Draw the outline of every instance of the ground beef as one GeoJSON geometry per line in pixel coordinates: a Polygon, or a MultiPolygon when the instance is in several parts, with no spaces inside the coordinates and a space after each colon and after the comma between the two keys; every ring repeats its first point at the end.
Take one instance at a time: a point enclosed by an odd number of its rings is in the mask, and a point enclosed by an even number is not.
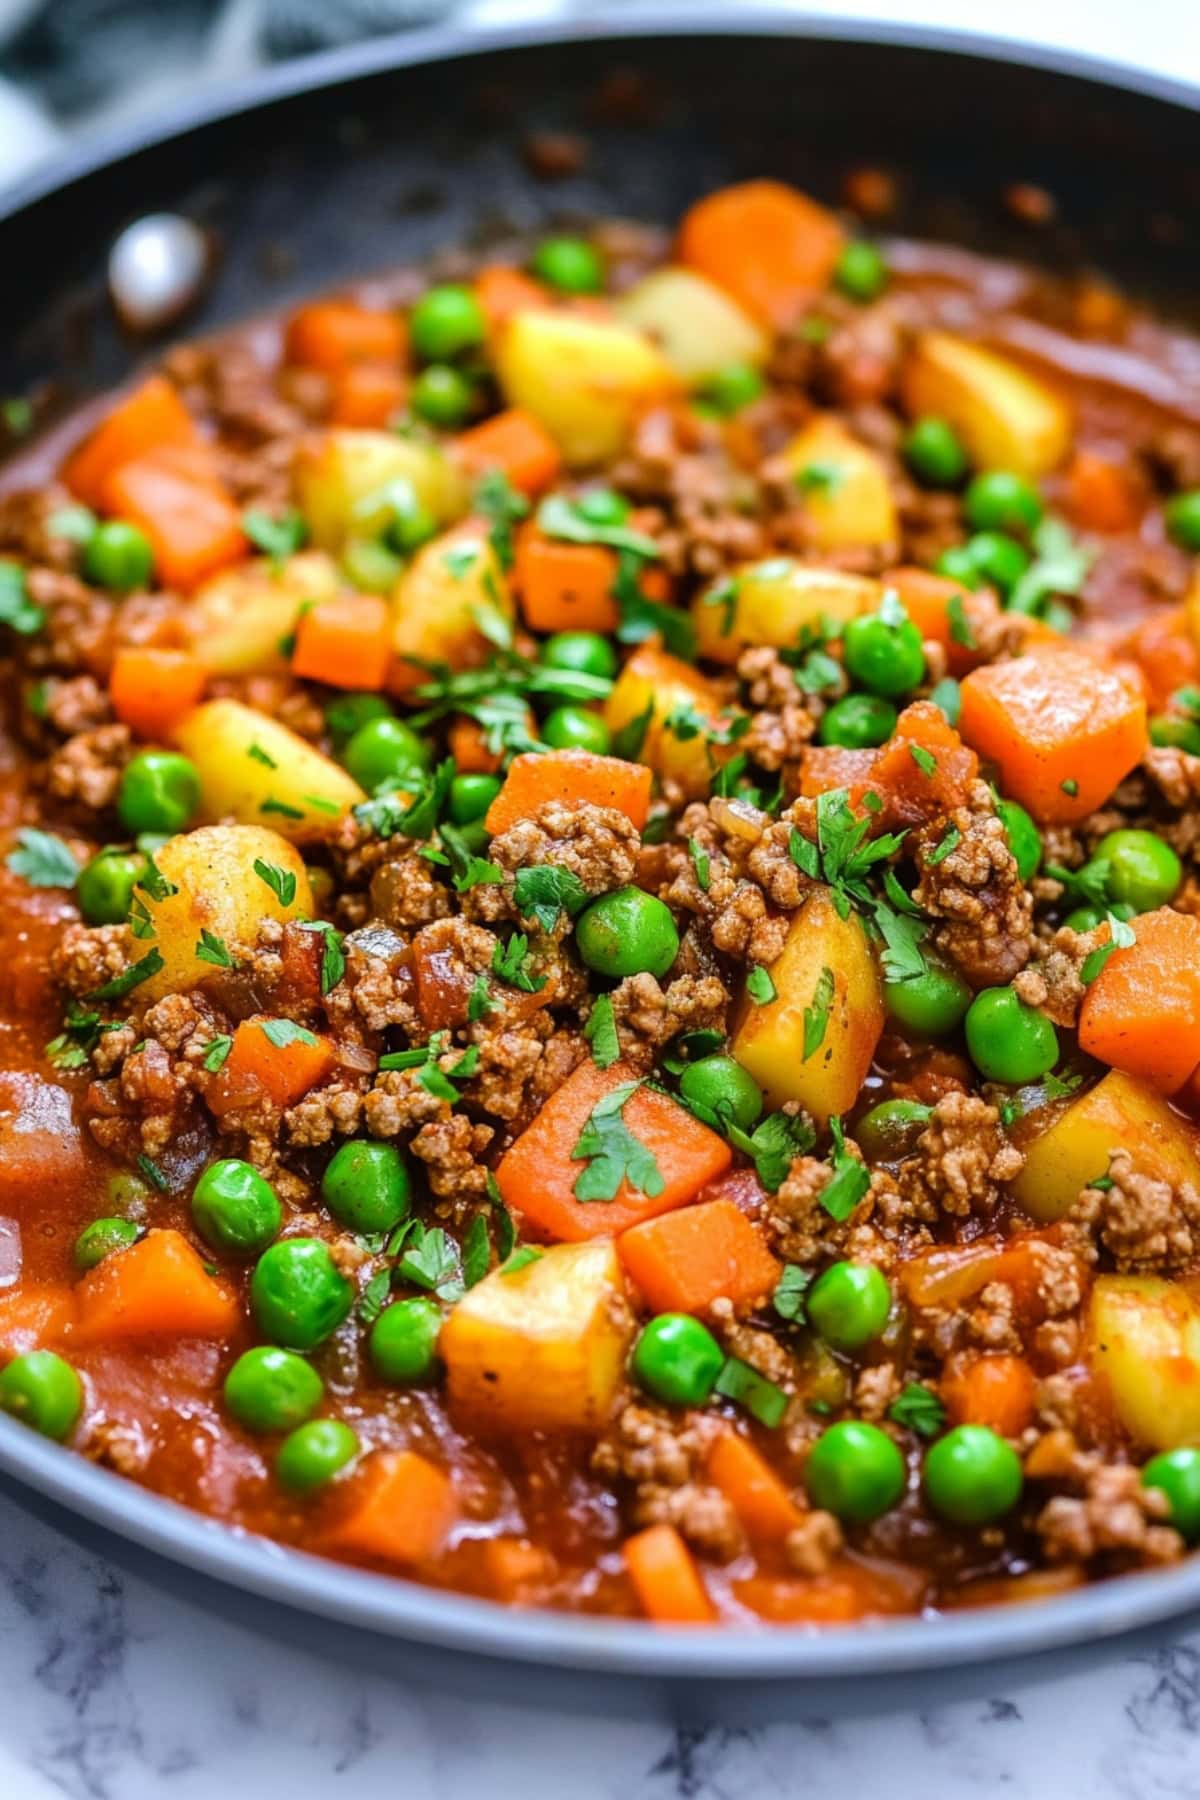
{"type": "MultiPolygon", "coordinates": [[[[590,896],[602,894],[633,882],[641,838],[627,816],[616,809],[554,801],[541,806],[532,818],[522,820],[491,840],[490,859],[509,873],[546,863],[567,870],[577,876],[590,896]]],[[[487,890],[482,887],[470,891],[483,898],[487,890]]]]}
{"type": "Polygon", "coordinates": [[[132,752],[132,737],[128,726],[112,722],[71,737],[51,758],[46,769],[46,786],[55,800],[76,804],[90,813],[104,811],[115,803],[123,769],[132,752]]]}
{"type": "Polygon", "coordinates": [[[747,691],[748,703],[757,709],[752,715],[748,732],[738,740],[737,749],[766,770],[774,772],[797,765],[826,705],[846,689],[844,677],[835,689],[825,690],[820,696],[804,694],[797,685],[795,673],[771,646],[744,649],[737,663],[738,674],[747,691]]]}
{"type": "Polygon", "coordinates": [[[1008,1140],[1001,1127],[998,1110],[980,1098],[956,1092],[940,1098],[916,1145],[915,1154],[904,1162],[897,1177],[900,1193],[919,1211],[925,1206],[959,1218],[991,1211],[999,1198],[999,1184],[1014,1179],[1023,1165],[1024,1157],[1008,1140]]]}
{"type": "Polygon", "coordinates": [[[52,972],[54,980],[77,998],[86,997],[113,978],[124,973],[129,965],[129,935],[125,925],[118,924],[88,927],[78,923],[66,927],[52,954],[52,972]]]}
{"type": "Polygon", "coordinates": [[[94,676],[86,674],[67,679],[47,681],[45,698],[45,720],[56,731],[68,737],[84,732],[94,732],[98,727],[110,724],[112,720],[112,707],[107,690],[94,676]]]}
{"type": "Polygon", "coordinates": [[[747,871],[763,891],[771,905],[786,911],[793,911],[802,906],[817,884],[799,868],[791,854],[790,845],[793,833],[797,828],[796,808],[790,808],[779,820],[768,824],[749,853],[746,865],[747,871]]]}
{"type": "Polygon", "coordinates": [[[723,908],[712,923],[711,936],[714,947],[725,955],[766,965],[773,963],[783,951],[787,935],[787,920],[770,914],[762,889],[749,882],[739,882],[728,905],[723,908]]]}
{"type": "Polygon", "coordinates": [[[1108,1168],[1110,1188],[1085,1187],[1069,1217],[1093,1231],[1119,1270],[1164,1273],[1179,1273],[1200,1259],[1200,1192],[1188,1181],[1173,1184],[1137,1171],[1135,1150],[1114,1146],[1108,1168]]]}
{"type": "Polygon", "coordinates": [[[807,1576],[814,1576],[826,1573],[843,1547],[844,1541],[840,1525],[834,1514],[818,1509],[806,1512],[801,1522],[788,1533],[784,1541],[784,1552],[790,1567],[798,1573],[807,1576]]]}
{"type": "Polygon", "coordinates": [[[814,1262],[823,1255],[837,1256],[845,1228],[838,1226],[820,1204],[820,1197],[832,1176],[830,1165],[808,1156],[801,1156],[794,1159],[784,1180],[777,1192],[768,1199],[763,1221],[775,1249],[785,1261],[806,1265],[814,1262]]]}
{"type": "Polygon", "coordinates": [[[436,879],[430,862],[413,850],[399,856],[392,855],[375,870],[370,882],[370,896],[374,918],[400,932],[411,932],[435,919],[447,916],[451,911],[451,899],[446,887],[436,879]]]}
{"type": "Polygon", "coordinates": [[[648,525],[658,544],[665,566],[673,573],[710,578],[738,563],[757,558],[768,545],[762,523],[755,516],[756,489],[752,478],[731,462],[724,448],[720,428],[677,408],[651,408],[637,422],[628,454],[612,471],[613,484],[640,499],[651,501],[661,508],[661,517],[648,525]]]}
{"type": "Polygon", "coordinates": [[[106,673],[111,660],[115,602],[85,585],[73,574],[54,568],[32,566],[25,572],[28,595],[46,614],[46,627],[22,647],[27,667],[40,671],[55,669],[71,672],[86,670],[99,674],[106,673]]]}
{"type": "MultiPolygon", "coordinates": [[[[366,1127],[371,1136],[384,1139],[393,1138],[448,1115],[448,1104],[430,1093],[417,1079],[418,1071],[414,1069],[381,1071],[363,1100],[363,1116],[366,1127]]],[[[441,1060],[451,1065],[459,1059],[459,1052],[441,1060]]]]}
{"type": "Polygon", "coordinates": [[[360,1084],[348,1081],[343,1081],[312,1091],[284,1114],[284,1126],[290,1143],[297,1148],[327,1144],[334,1136],[351,1136],[358,1130],[363,1114],[363,1097],[360,1084]]]}
{"type": "Polygon", "coordinates": [[[623,1057],[643,1073],[649,1070],[662,1047],[681,1032],[705,1029],[724,1033],[731,995],[717,976],[680,976],[664,988],[652,974],[643,973],[625,978],[612,993],[613,1010],[623,1057]]]}
{"type": "Polygon", "coordinates": [[[372,1031],[381,1031],[390,1026],[399,1026],[418,1037],[424,1034],[415,1005],[409,941],[388,928],[371,927],[347,935],[343,943],[346,966],[344,980],[329,1008],[334,1017],[349,1005],[358,1019],[372,1031]]]}
{"type": "Polygon", "coordinates": [[[593,1451],[592,1469],[603,1478],[633,1483],[630,1517],[637,1528],[659,1523],[671,1524],[699,1550],[727,1562],[744,1548],[744,1537],[733,1508],[721,1492],[696,1477],[718,1424],[697,1414],[674,1415],[648,1406],[632,1404],[625,1406],[593,1451]]]}
{"type": "Polygon", "coordinates": [[[1099,940],[1096,934],[1080,934],[1065,926],[1060,928],[1041,946],[1038,960],[1014,977],[1013,988],[1022,1002],[1041,1011],[1058,1026],[1074,1030],[1086,990],[1082,977],[1083,962],[1099,940]]]}
{"type": "Polygon", "coordinates": [[[467,1202],[486,1196],[488,1170],[482,1159],[494,1137],[493,1127],[473,1122],[460,1112],[447,1112],[446,1116],[424,1123],[411,1140],[411,1153],[428,1165],[428,1181],[431,1192],[439,1199],[456,1203],[449,1208],[439,1207],[438,1212],[459,1222],[467,1202]]]}
{"type": "Polygon", "coordinates": [[[505,1024],[477,1035],[476,1041],[480,1052],[478,1070],[470,1085],[470,1099],[475,1106],[496,1118],[510,1123],[529,1114],[526,1092],[544,1055],[546,1040],[553,1030],[553,1022],[544,1010],[517,1024],[505,1024]]]}
{"type": "Polygon", "coordinates": [[[1103,1556],[1123,1566],[1163,1564],[1178,1560],[1183,1553],[1183,1540],[1175,1530],[1161,1522],[1169,1509],[1166,1496],[1159,1490],[1142,1486],[1139,1470],[1133,1465],[1105,1463],[1097,1456],[1080,1452],[1068,1432],[1056,1431],[1043,1437],[1025,1461],[1029,1478],[1058,1480],[1082,1491],[1075,1494],[1057,1494],[1047,1501],[1034,1525],[1049,1561],[1056,1562],[1088,1562],[1103,1556]]]}
{"type": "Polygon", "coordinates": [[[1003,823],[996,814],[994,796],[985,781],[973,782],[965,805],[922,832],[919,845],[920,879],[913,895],[918,904],[940,924],[934,927],[934,942],[976,988],[1006,984],[1028,961],[1033,950],[1032,900],[1019,875],[1003,823]],[[953,849],[934,863],[929,858],[943,841],[948,825],[961,834],[953,849]]]}

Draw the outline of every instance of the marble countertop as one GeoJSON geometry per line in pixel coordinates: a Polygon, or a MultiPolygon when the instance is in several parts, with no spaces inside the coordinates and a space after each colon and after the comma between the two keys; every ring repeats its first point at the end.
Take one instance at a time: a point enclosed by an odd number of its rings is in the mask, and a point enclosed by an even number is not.
{"type": "MultiPolygon", "coordinates": [[[[1084,1675],[1002,1690],[980,1700],[928,1709],[852,1722],[818,1719],[756,1731],[694,1730],[477,1704],[343,1667],[321,1657],[319,1624],[308,1643],[288,1649],[186,1604],[75,1545],[26,1509],[0,1494],[0,1797],[4,1800],[206,1800],[252,1792],[257,1800],[369,1800],[398,1794],[407,1800],[633,1800],[844,1800],[847,1795],[886,1796],[886,1800],[957,1800],[965,1794],[1031,1800],[1063,1795],[1099,1800],[1179,1800],[1200,1795],[1200,1635],[1109,1663],[1084,1675]]],[[[804,10],[906,16],[1064,44],[1200,80],[1200,39],[1192,0],[1059,0],[1011,0],[1002,17],[970,15],[962,0],[882,0],[861,6],[828,0],[804,10]]],[[[490,24],[507,15],[563,11],[561,0],[477,0],[467,11],[490,24]]]]}

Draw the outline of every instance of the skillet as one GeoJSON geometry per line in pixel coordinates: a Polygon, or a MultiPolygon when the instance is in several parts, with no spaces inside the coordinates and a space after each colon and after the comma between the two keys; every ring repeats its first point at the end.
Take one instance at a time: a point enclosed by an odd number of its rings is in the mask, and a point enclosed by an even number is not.
{"type": "MultiPolygon", "coordinates": [[[[100,276],[112,236],[133,217],[162,207],[181,210],[210,227],[221,253],[217,278],[184,329],[192,335],[285,303],[297,296],[454,245],[597,213],[669,221],[700,193],[746,175],[772,173],[832,200],[848,168],[880,164],[899,177],[898,232],[1068,267],[1096,267],[1177,318],[1197,324],[1200,199],[1196,90],[1047,52],[1008,62],[1001,44],[839,22],[813,23],[749,14],[736,24],[643,16],[617,33],[430,34],[377,42],[261,75],[150,124],[142,123],[83,146],[0,198],[0,393],[38,392],[46,416],[127,375],[146,347],[123,338],[105,303],[100,276]],[[529,129],[585,129],[593,152],[581,173],[550,185],[535,180],[520,152],[529,129]],[[1014,179],[1043,184],[1059,201],[1059,223],[1035,235],[1005,212],[999,196],[1014,179]],[[631,106],[597,105],[618,91],[631,106]]],[[[514,1612],[321,1561],[224,1528],[136,1488],[0,1418],[0,1484],[67,1529],[202,1601],[296,1640],[304,1613],[321,1616],[323,1648],[442,1685],[623,1715],[649,1709],[730,1721],[925,1702],[1032,1679],[1200,1619],[1200,1562],[1091,1587],[1042,1605],[822,1633],[706,1634],[573,1616],[514,1612]]]]}

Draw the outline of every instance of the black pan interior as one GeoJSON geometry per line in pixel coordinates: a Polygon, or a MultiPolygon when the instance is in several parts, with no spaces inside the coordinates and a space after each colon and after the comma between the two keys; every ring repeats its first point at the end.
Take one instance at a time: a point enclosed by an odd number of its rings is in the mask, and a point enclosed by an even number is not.
{"type": "Polygon", "coordinates": [[[61,402],[122,377],[145,348],[122,339],[104,304],[99,276],[110,239],[127,220],[156,207],[178,208],[211,224],[223,250],[220,278],[187,329],[207,329],[322,286],[491,234],[604,213],[670,222],[700,192],[731,179],[770,172],[834,201],[848,169],[870,163],[897,175],[901,202],[892,229],[1068,267],[1094,267],[1182,318],[1200,319],[1200,171],[1195,110],[1072,75],[907,44],[750,35],[654,35],[618,43],[601,37],[463,51],[447,62],[353,73],[329,86],[313,84],[149,148],[128,141],[123,154],[3,222],[4,274],[0,284],[0,394],[53,380],[61,402]],[[533,177],[522,151],[530,132],[550,129],[585,133],[590,155],[581,174],[550,184],[533,177]],[[1045,185],[1059,202],[1053,228],[1022,227],[1002,205],[1003,190],[1016,180],[1045,185]]]}

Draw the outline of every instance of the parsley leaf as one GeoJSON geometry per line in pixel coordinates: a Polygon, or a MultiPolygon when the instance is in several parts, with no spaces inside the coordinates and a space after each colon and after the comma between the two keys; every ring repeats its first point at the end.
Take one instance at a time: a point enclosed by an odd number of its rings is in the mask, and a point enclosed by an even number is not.
{"type": "Polygon", "coordinates": [[[392,1271],[385,1267],[374,1274],[363,1289],[356,1308],[357,1316],[365,1327],[373,1325],[383,1311],[391,1289],[392,1271]]]}
{"type": "Polygon", "coordinates": [[[26,827],[17,832],[19,847],[12,850],[6,859],[7,867],[31,886],[49,888],[69,888],[73,886],[79,873],[79,864],[69,846],[55,834],[31,827],[26,827]]]}
{"type": "Polygon", "coordinates": [[[819,1050],[824,1041],[835,991],[834,971],[827,966],[823,966],[817,981],[810,1006],[806,1007],[803,1014],[804,1035],[803,1039],[802,1060],[806,1061],[819,1050]]]}
{"type": "Polygon", "coordinates": [[[501,569],[506,572],[512,568],[515,556],[513,529],[515,523],[527,516],[530,509],[528,500],[514,488],[501,468],[486,470],[476,485],[474,497],[475,510],[490,521],[489,541],[501,569]]]}
{"type": "Polygon", "coordinates": [[[500,1272],[503,1276],[511,1276],[543,1257],[546,1252],[531,1245],[523,1245],[514,1249],[501,1265],[500,1272]]]}
{"type": "Polygon", "coordinates": [[[249,746],[246,753],[248,757],[261,765],[273,770],[278,768],[278,762],[256,742],[252,742],[249,746]]]}
{"type": "Polygon", "coordinates": [[[646,736],[655,714],[655,703],[653,697],[647,703],[644,710],[630,719],[613,734],[610,753],[624,760],[637,761],[644,747],[646,736]]]}
{"type": "Polygon", "coordinates": [[[594,1001],[582,1034],[591,1046],[593,1060],[600,1069],[607,1069],[619,1059],[620,1049],[611,994],[600,994],[594,1001]]]}
{"type": "Polygon", "coordinates": [[[324,938],[321,969],[321,993],[326,996],[336,987],[345,974],[346,966],[342,936],[330,922],[322,920],[304,922],[301,928],[308,931],[321,934],[324,938]]]}
{"type": "Polygon", "coordinates": [[[121,973],[91,992],[89,998],[96,1000],[112,1000],[122,998],[140,984],[159,972],[165,966],[163,957],[157,948],[153,948],[145,956],[121,973]]]}
{"type": "Polygon", "coordinates": [[[288,908],[296,898],[297,878],[294,872],[266,862],[261,859],[254,859],[253,870],[275,895],[281,905],[288,908]]]}
{"type": "Polygon", "coordinates": [[[805,1269],[796,1264],[788,1263],[784,1267],[772,1297],[772,1306],[779,1317],[791,1322],[804,1320],[805,1315],[805,1294],[813,1279],[813,1271],[805,1269]]]}
{"type": "Polygon", "coordinates": [[[890,1420],[924,1438],[933,1438],[941,1430],[946,1418],[945,1408],[936,1393],[930,1388],[920,1382],[908,1382],[888,1409],[887,1415],[890,1420]]]}
{"type": "Polygon", "coordinates": [[[728,636],[732,630],[740,588],[740,579],[733,576],[726,576],[719,580],[704,596],[701,605],[722,608],[722,616],[719,627],[720,635],[728,636]]]}
{"type": "Polygon", "coordinates": [[[462,1272],[464,1287],[469,1288],[477,1284],[487,1273],[490,1262],[491,1248],[486,1217],[481,1211],[473,1217],[464,1237],[462,1249],[462,1272]]]}
{"type": "Polygon", "coordinates": [[[438,830],[438,842],[444,850],[455,890],[460,893],[466,892],[478,885],[503,883],[506,879],[505,871],[496,864],[473,853],[469,850],[460,830],[449,824],[442,824],[438,830]]]}
{"type": "Polygon", "coordinates": [[[213,933],[207,928],[202,928],[200,940],[195,944],[193,953],[197,959],[215,966],[231,970],[237,967],[235,960],[231,955],[223,939],[213,933]]]}
{"type": "Polygon", "coordinates": [[[259,509],[247,509],[242,516],[242,529],[252,544],[278,564],[301,549],[308,539],[308,527],[303,515],[294,509],[290,509],[277,518],[259,509]]]}
{"type": "Polygon", "coordinates": [[[1078,596],[1097,554],[1079,543],[1063,520],[1047,516],[1034,530],[1032,537],[1035,558],[1015,583],[1007,601],[1007,610],[1044,617],[1047,602],[1060,596],[1078,596]]]}
{"type": "Polygon", "coordinates": [[[870,1174],[865,1164],[853,1156],[846,1147],[841,1120],[834,1116],[829,1122],[834,1147],[831,1159],[834,1174],[819,1196],[820,1205],[839,1223],[848,1218],[868,1191],[870,1183],[870,1174]]]}
{"type": "Polygon", "coordinates": [[[959,682],[953,677],[947,676],[939,680],[929,693],[929,700],[942,711],[948,723],[952,726],[958,726],[961,709],[961,691],[959,682]]]}
{"type": "Polygon", "coordinates": [[[513,897],[516,908],[521,918],[533,918],[546,931],[552,931],[562,911],[573,917],[586,905],[590,897],[580,878],[572,870],[547,864],[538,864],[518,870],[514,880],[513,897]]]}
{"type": "Polygon", "coordinates": [[[639,557],[626,551],[619,553],[617,573],[612,592],[620,614],[615,636],[623,643],[641,643],[658,634],[670,653],[686,661],[694,659],[696,644],[695,628],[688,614],[677,607],[652,600],[643,591],[641,584],[642,565],[639,557]]]}
{"type": "Polygon", "coordinates": [[[1089,953],[1081,967],[1080,978],[1085,986],[1090,985],[1100,974],[1110,958],[1117,949],[1131,947],[1136,941],[1135,934],[1129,923],[1120,919],[1110,911],[1105,915],[1110,931],[1110,940],[1089,953]]]}
{"type": "Polygon", "coordinates": [[[820,856],[817,846],[792,826],[788,844],[789,855],[794,864],[805,874],[815,881],[820,878],[820,856]]]}
{"type": "Polygon", "coordinates": [[[269,1018],[256,1021],[263,1033],[274,1047],[283,1049],[294,1043],[304,1044],[311,1047],[317,1045],[318,1039],[311,1031],[286,1018],[269,1018]]]}
{"type": "Polygon", "coordinates": [[[588,1167],[581,1171],[574,1184],[573,1192],[580,1202],[611,1202],[624,1181],[634,1191],[653,1198],[661,1193],[665,1185],[664,1178],[652,1153],[625,1125],[622,1115],[624,1107],[641,1085],[637,1080],[619,1084],[600,1100],[591,1111],[572,1153],[572,1160],[587,1160],[588,1167]]]}
{"type": "Polygon", "coordinates": [[[491,962],[491,970],[498,978],[523,992],[533,994],[545,987],[548,978],[544,975],[536,976],[530,973],[528,966],[530,952],[527,935],[515,933],[504,947],[498,940],[494,947],[491,962]]]}
{"type": "Polygon", "coordinates": [[[179,886],[163,876],[152,856],[148,856],[147,865],[137,884],[153,901],[161,901],[179,893],[179,886]]]}
{"type": "Polygon", "coordinates": [[[462,1290],[458,1249],[452,1238],[440,1227],[426,1228],[415,1221],[395,1270],[398,1278],[425,1291],[433,1291],[440,1299],[460,1298],[462,1290]]]}
{"type": "Polygon", "coordinates": [[[977,645],[973,630],[966,613],[964,597],[960,594],[954,594],[947,603],[947,618],[952,642],[969,650],[975,649],[977,645]]]}
{"type": "Polygon", "coordinates": [[[208,1073],[216,1073],[222,1068],[230,1053],[233,1042],[232,1036],[221,1034],[211,1040],[202,1061],[202,1066],[208,1073]]]}
{"type": "Polygon", "coordinates": [[[540,503],[537,519],[538,527],[545,536],[582,544],[600,544],[632,556],[640,561],[657,559],[661,554],[658,544],[651,537],[620,524],[601,524],[587,518],[575,502],[561,495],[552,495],[540,503]]]}
{"type": "Polygon", "coordinates": [[[763,965],[754,965],[746,977],[746,993],[756,1005],[767,1005],[777,998],[777,991],[769,971],[763,965]]]}
{"type": "Polygon", "coordinates": [[[760,1182],[769,1192],[776,1192],[782,1184],[795,1157],[806,1153],[815,1143],[815,1133],[807,1115],[778,1112],[768,1116],[748,1135],[735,1126],[727,1126],[726,1133],[730,1141],[753,1160],[760,1182]]]}
{"type": "Polygon", "coordinates": [[[728,1357],[714,1384],[715,1392],[743,1407],[760,1423],[769,1429],[778,1426],[786,1413],[789,1397],[783,1389],[760,1374],[748,1364],[735,1357],[728,1357]]]}
{"type": "Polygon", "coordinates": [[[1043,874],[1061,883],[1065,891],[1064,898],[1069,898],[1075,904],[1105,909],[1109,903],[1108,885],[1112,872],[1111,861],[1104,856],[1092,859],[1077,870],[1071,870],[1058,863],[1046,863],[1043,868],[1043,874]]]}
{"type": "Polygon", "coordinates": [[[695,837],[688,837],[688,852],[698,885],[702,891],[708,892],[711,886],[710,855],[703,850],[695,837]]]}
{"type": "Polygon", "coordinates": [[[500,1002],[491,995],[487,975],[481,971],[476,976],[468,997],[467,1008],[467,1017],[469,1022],[474,1023],[480,1021],[487,1013],[498,1009],[500,1002]]]}
{"type": "Polygon", "coordinates": [[[952,825],[947,828],[938,844],[925,858],[926,867],[936,867],[949,856],[962,840],[962,834],[958,828],[952,825]]]}
{"type": "Polygon", "coordinates": [[[915,743],[909,743],[910,754],[914,762],[926,777],[931,777],[936,773],[938,765],[936,757],[923,746],[915,743]]]}
{"type": "Polygon", "coordinates": [[[928,931],[928,925],[923,921],[898,912],[881,899],[873,902],[873,916],[885,946],[881,959],[884,974],[889,981],[898,982],[915,979],[925,974],[926,966],[920,946],[928,931]]]}
{"type": "Polygon", "coordinates": [[[24,572],[20,566],[11,560],[0,560],[0,624],[6,625],[18,635],[25,637],[34,635],[44,627],[46,616],[44,610],[29,595],[24,572]]]}

